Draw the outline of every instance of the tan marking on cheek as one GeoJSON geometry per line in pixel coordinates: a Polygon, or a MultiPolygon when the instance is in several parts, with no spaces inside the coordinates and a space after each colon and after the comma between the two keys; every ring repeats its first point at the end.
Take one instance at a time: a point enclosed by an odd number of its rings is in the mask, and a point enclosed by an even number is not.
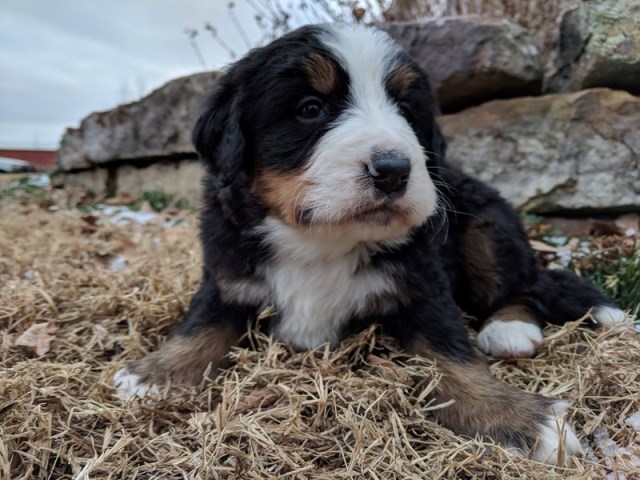
{"type": "Polygon", "coordinates": [[[130,363],[127,367],[129,372],[139,376],[141,381],[148,384],[161,385],[168,382],[185,386],[198,384],[202,379],[207,369],[211,364],[210,377],[215,377],[219,369],[225,366],[225,357],[232,347],[237,344],[239,338],[233,327],[226,325],[216,325],[204,329],[193,335],[176,335],[168,340],[156,351],[137,361],[130,363]]]}
{"type": "Polygon", "coordinates": [[[402,98],[406,96],[412,84],[416,79],[418,75],[409,65],[403,64],[390,74],[387,80],[387,87],[393,96],[397,98],[402,98]]]}
{"type": "Polygon", "coordinates": [[[304,69],[310,84],[315,90],[323,94],[327,95],[331,93],[335,87],[337,79],[336,69],[333,62],[319,54],[314,53],[304,62],[304,69]]]}
{"type": "Polygon", "coordinates": [[[500,283],[500,279],[497,271],[492,242],[488,235],[487,229],[490,228],[483,220],[474,219],[470,223],[462,239],[462,253],[464,257],[464,268],[470,280],[471,286],[471,290],[470,294],[474,302],[483,305],[487,306],[491,305],[497,294],[500,283]]]}
{"type": "Polygon", "coordinates": [[[300,225],[301,221],[301,210],[308,192],[313,185],[309,180],[304,179],[301,171],[291,172],[282,172],[265,169],[258,173],[255,179],[253,187],[253,192],[263,204],[269,208],[270,212],[288,224],[294,226],[300,225]]]}

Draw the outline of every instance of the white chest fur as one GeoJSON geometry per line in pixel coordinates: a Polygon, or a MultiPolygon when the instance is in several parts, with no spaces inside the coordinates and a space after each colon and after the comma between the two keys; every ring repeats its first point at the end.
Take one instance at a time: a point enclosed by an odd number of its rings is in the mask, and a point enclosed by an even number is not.
{"type": "Polygon", "coordinates": [[[330,239],[306,238],[280,224],[275,228],[269,228],[268,233],[275,252],[274,258],[263,267],[264,278],[269,287],[270,301],[274,303],[280,319],[271,333],[278,339],[299,348],[313,348],[328,342],[334,344],[338,341],[343,327],[355,315],[365,312],[373,299],[382,294],[394,292],[396,287],[392,278],[369,266],[369,249],[363,245],[354,247],[334,237],[330,239]]]}

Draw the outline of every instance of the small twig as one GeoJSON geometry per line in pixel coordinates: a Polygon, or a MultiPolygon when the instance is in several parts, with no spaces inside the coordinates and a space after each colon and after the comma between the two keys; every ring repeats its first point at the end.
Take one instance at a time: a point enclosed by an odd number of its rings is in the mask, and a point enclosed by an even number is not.
{"type": "Polygon", "coordinates": [[[204,70],[208,69],[207,65],[200,49],[195,39],[198,35],[198,31],[194,28],[186,28],[184,31],[188,38],[191,46],[201,66],[204,70]]]}
{"type": "Polygon", "coordinates": [[[228,3],[228,11],[234,25],[236,29],[239,33],[248,49],[252,47],[252,46],[244,28],[242,26],[234,12],[235,6],[235,2],[232,1],[228,3]]]}

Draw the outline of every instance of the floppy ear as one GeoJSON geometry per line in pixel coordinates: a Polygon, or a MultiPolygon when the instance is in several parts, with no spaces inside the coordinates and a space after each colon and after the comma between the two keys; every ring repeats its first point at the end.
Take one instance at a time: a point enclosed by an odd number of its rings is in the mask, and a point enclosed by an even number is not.
{"type": "Polygon", "coordinates": [[[207,104],[207,108],[198,119],[192,133],[192,141],[203,163],[214,179],[216,187],[221,188],[228,186],[238,174],[244,162],[245,140],[240,128],[237,92],[230,82],[221,78],[207,104]]]}

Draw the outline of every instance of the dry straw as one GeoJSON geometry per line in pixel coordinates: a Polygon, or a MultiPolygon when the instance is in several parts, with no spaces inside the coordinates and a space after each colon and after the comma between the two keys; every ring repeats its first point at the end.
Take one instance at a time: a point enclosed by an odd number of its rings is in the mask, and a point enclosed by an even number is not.
{"type": "Polygon", "coordinates": [[[127,401],[115,396],[109,380],[118,366],[157,347],[170,327],[184,313],[199,278],[200,261],[194,216],[187,216],[178,227],[165,228],[161,224],[120,226],[64,207],[69,198],[61,195],[43,202],[7,200],[0,204],[0,476],[5,479],[281,479],[318,479],[539,478],[637,478],[640,467],[639,433],[633,420],[640,410],[639,335],[628,328],[593,333],[573,324],[561,329],[549,329],[544,349],[533,359],[493,363],[494,373],[508,383],[572,401],[572,420],[590,453],[569,469],[554,469],[512,455],[479,439],[459,438],[432,421],[430,395],[440,376],[430,361],[403,356],[390,341],[369,330],[344,342],[338,349],[297,353],[254,332],[254,350],[234,350],[232,367],[214,383],[154,398],[127,401]],[[32,325],[47,324],[51,339],[49,351],[41,355],[15,343],[32,325]]]}

